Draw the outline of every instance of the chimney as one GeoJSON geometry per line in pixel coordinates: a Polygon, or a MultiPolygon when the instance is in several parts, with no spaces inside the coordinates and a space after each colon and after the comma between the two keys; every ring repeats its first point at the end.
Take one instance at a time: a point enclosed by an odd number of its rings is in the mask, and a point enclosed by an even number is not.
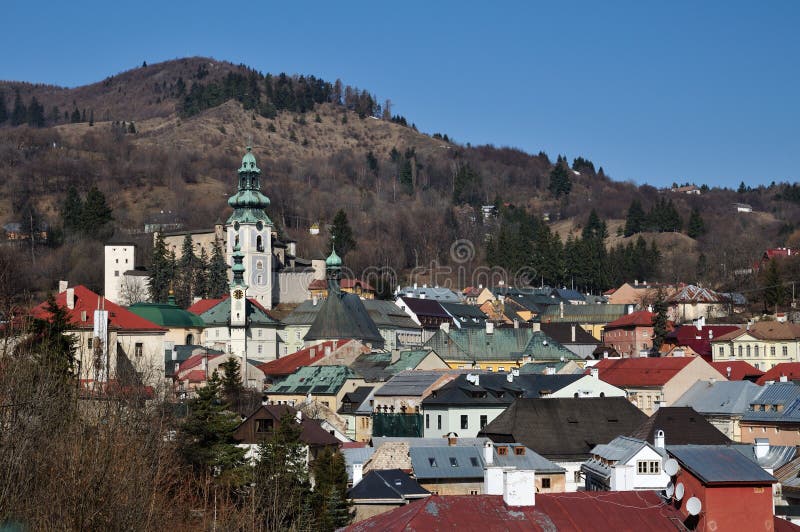
{"type": "Polygon", "coordinates": [[[535,473],[531,470],[511,470],[503,472],[503,497],[504,503],[508,506],[535,506],[535,473]]]}
{"type": "Polygon", "coordinates": [[[493,334],[494,330],[494,323],[490,321],[486,321],[486,326],[485,328],[486,334],[493,334]]]}
{"type": "Polygon", "coordinates": [[[309,352],[310,356],[310,359],[314,359],[316,355],[316,348],[310,348],[309,352]]]}
{"type": "Polygon", "coordinates": [[[352,485],[355,486],[362,480],[363,476],[363,463],[353,463],[352,485]]]}
{"type": "Polygon", "coordinates": [[[479,386],[480,380],[479,375],[477,374],[473,374],[473,383],[475,386],[479,386]]]}
{"type": "Polygon", "coordinates": [[[631,314],[634,312],[635,306],[636,305],[630,304],[629,303],[627,314],[631,314]]]}
{"type": "Polygon", "coordinates": [[[711,340],[713,339],[713,329],[709,329],[708,332],[708,339],[711,340]]]}
{"type": "Polygon", "coordinates": [[[302,411],[298,410],[296,413],[295,418],[297,423],[301,423],[303,418],[303,414],[302,411]]]}
{"type": "Polygon", "coordinates": [[[446,322],[442,322],[440,325],[440,330],[444,331],[447,334],[449,334],[450,330],[450,322],[448,321],[446,322]]]}
{"type": "Polygon", "coordinates": [[[593,378],[598,379],[599,377],[599,369],[594,367],[590,369],[590,374],[593,378]]]}
{"type": "Polygon", "coordinates": [[[208,367],[208,361],[207,354],[208,353],[204,354],[201,360],[201,368],[203,371],[207,371],[208,367]]]}
{"type": "Polygon", "coordinates": [[[486,441],[484,444],[483,453],[484,461],[487,466],[493,464],[493,457],[494,453],[493,451],[494,447],[492,441],[486,441]]]}
{"type": "Polygon", "coordinates": [[[514,330],[519,328],[519,321],[516,317],[513,321],[514,330]]]}
{"type": "Polygon", "coordinates": [[[330,355],[332,351],[330,345],[326,345],[324,348],[324,356],[326,356],[326,357],[330,355]]]}
{"type": "Polygon", "coordinates": [[[537,332],[541,331],[541,323],[538,321],[533,321],[532,324],[532,330],[533,332],[537,332]]]}
{"type": "Polygon", "coordinates": [[[780,382],[788,382],[788,377],[785,375],[781,375],[779,381],[780,382]]]}
{"type": "Polygon", "coordinates": [[[415,282],[413,286],[414,290],[416,290],[418,288],[418,284],[415,282]]]}
{"type": "Polygon", "coordinates": [[[519,368],[513,368],[511,369],[511,373],[514,377],[518,377],[520,374],[519,368]]]}
{"type": "Polygon", "coordinates": [[[573,322],[573,324],[571,324],[571,342],[574,343],[576,342],[576,326],[573,322]]]}
{"type": "Polygon", "coordinates": [[[512,383],[514,379],[514,377],[513,373],[509,372],[506,377],[507,378],[507,382],[512,383]]]}
{"type": "Polygon", "coordinates": [[[419,294],[419,298],[423,300],[427,299],[426,298],[426,293],[423,292],[419,294]]]}
{"type": "Polygon", "coordinates": [[[458,439],[457,436],[454,436],[448,435],[448,446],[456,446],[457,444],[458,439]]]}
{"type": "Polygon", "coordinates": [[[556,368],[553,366],[547,366],[545,371],[545,375],[555,375],[556,373],[556,368]]]}
{"type": "Polygon", "coordinates": [[[399,361],[400,357],[400,349],[395,348],[391,352],[391,364],[397,363],[399,361]]]}
{"type": "Polygon", "coordinates": [[[562,320],[564,317],[564,302],[562,301],[560,301],[559,306],[559,316],[562,320]]]}
{"type": "Polygon", "coordinates": [[[663,449],[665,448],[665,431],[658,429],[654,437],[654,445],[656,448],[663,449]]]}
{"type": "Polygon", "coordinates": [[[75,307],[75,299],[74,288],[67,288],[66,291],[66,304],[68,309],[73,310],[75,307]]]}
{"type": "Polygon", "coordinates": [[[313,295],[312,298],[312,306],[317,306],[318,302],[318,297],[317,295],[313,295]]]}
{"type": "Polygon", "coordinates": [[[755,438],[754,449],[754,453],[757,459],[765,457],[769,453],[770,443],[768,438],[755,438]]]}
{"type": "Polygon", "coordinates": [[[633,282],[635,283],[634,286],[637,287],[638,287],[639,283],[639,282],[640,281],[636,280],[633,282]]]}
{"type": "Polygon", "coordinates": [[[60,282],[59,280],[58,290],[58,294],[62,293],[66,291],[68,287],[68,281],[61,280],[60,282]]]}
{"type": "Polygon", "coordinates": [[[482,290],[483,289],[483,285],[481,284],[478,285],[479,290],[482,290]]]}

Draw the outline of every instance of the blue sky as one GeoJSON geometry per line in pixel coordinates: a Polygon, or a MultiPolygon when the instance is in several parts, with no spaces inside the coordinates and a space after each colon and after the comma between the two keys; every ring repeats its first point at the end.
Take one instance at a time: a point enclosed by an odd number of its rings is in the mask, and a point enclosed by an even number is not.
{"type": "Polygon", "coordinates": [[[447,133],[459,142],[517,147],[529,152],[588,157],[616,179],[663,186],[674,181],[734,187],[741,181],[751,184],[799,180],[795,157],[800,151],[800,1],[544,2],[312,2],[109,1],[41,2],[11,0],[3,3],[4,27],[0,35],[0,78],[74,86],[93,82],[147,62],[199,55],[245,64],[261,71],[313,74],[332,81],[337,78],[392,100],[396,110],[423,131],[447,133]]]}

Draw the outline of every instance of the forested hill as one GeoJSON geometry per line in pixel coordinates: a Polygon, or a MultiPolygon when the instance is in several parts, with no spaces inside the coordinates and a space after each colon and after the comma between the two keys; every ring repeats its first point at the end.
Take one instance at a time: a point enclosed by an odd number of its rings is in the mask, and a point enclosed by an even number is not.
{"type": "MultiPolygon", "coordinates": [[[[134,239],[144,223],[162,211],[172,212],[188,228],[204,227],[227,216],[226,198],[235,187],[235,172],[245,145],[251,144],[264,174],[264,190],[271,200],[270,215],[287,235],[297,239],[302,256],[323,254],[327,240],[307,234],[312,222],[330,223],[338,209],[347,212],[358,245],[345,260],[357,272],[369,266],[386,266],[406,272],[435,262],[452,266],[451,243],[460,239],[470,240],[475,251],[467,264],[468,270],[488,263],[509,268],[532,261],[545,237],[563,244],[583,238],[592,209],[605,227],[604,247],[610,249],[630,243],[633,251],[640,235],[658,246],[659,260],[648,276],[721,285],[733,282],[726,273],[750,264],[766,246],[797,243],[800,189],[787,185],[729,190],[703,188],[702,195],[680,194],[613,180],[596,161],[588,161],[579,154],[528,154],[516,149],[465,145],[443,132],[418,132],[411,109],[405,117],[394,112],[388,95],[376,95],[338,80],[323,80],[311,75],[263,74],[247,67],[205,58],[185,58],[136,68],[87,86],[67,88],[8,81],[0,83],[0,170],[3,174],[0,222],[28,221],[27,225],[50,224],[50,246],[35,249],[26,284],[36,290],[48,288],[57,277],[98,287],[100,244],[91,231],[64,230],[63,203],[71,186],[84,198],[94,186],[104,195],[114,214],[110,229],[134,239]],[[731,208],[734,202],[749,203],[756,212],[741,217],[731,208]],[[499,217],[483,220],[480,205],[497,205],[499,217]],[[700,258],[711,267],[698,270],[700,258]]],[[[563,254],[550,281],[568,284],[576,278],[563,254]]],[[[600,280],[586,281],[585,287],[599,290],[616,279],[608,270],[600,280]]]]}

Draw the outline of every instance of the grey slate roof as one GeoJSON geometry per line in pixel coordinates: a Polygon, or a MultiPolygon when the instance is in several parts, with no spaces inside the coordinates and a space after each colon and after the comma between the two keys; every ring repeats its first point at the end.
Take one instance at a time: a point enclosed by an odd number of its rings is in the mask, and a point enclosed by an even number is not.
{"type": "MultiPolygon", "coordinates": [[[[227,326],[230,319],[230,315],[231,297],[223,299],[220,303],[202,313],[200,316],[206,326],[227,326]]],[[[274,319],[266,312],[252,301],[249,297],[246,301],[246,314],[247,318],[251,324],[280,326],[280,322],[274,319]]]]}
{"type": "Polygon", "coordinates": [[[574,344],[590,345],[596,347],[602,343],[595,338],[576,323],[559,322],[557,323],[541,323],[541,331],[563,345],[574,344]],[[572,341],[572,332],[573,326],[575,331],[575,342],[572,341]]]}
{"type": "Polygon", "coordinates": [[[487,317],[477,306],[458,303],[439,302],[442,307],[453,319],[456,324],[459,328],[484,328],[487,317]]]}
{"type": "MultiPolygon", "coordinates": [[[[419,479],[483,479],[485,465],[483,448],[476,446],[442,446],[438,445],[432,447],[410,446],[409,451],[415,476],[419,479]]],[[[563,473],[564,469],[531,450],[526,448],[523,454],[519,455],[512,449],[523,445],[503,444],[511,448],[506,455],[499,455],[495,446],[493,453],[493,465],[503,467],[513,467],[524,470],[534,470],[540,473],[563,473]]]]}
{"type": "Polygon", "coordinates": [[[611,462],[624,464],[631,460],[643,447],[649,447],[666,458],[667,452],[663,449],[657,448],[645,441],[639,439],[623,436],[619,436],[607,444],[601,444],[594,447],[591,451],[593,457],[582,464],[582,468],[586,468],[607,478],[611,476],[613,469],[612,465],[608,465],[599,460],[594,459],[594,455],[611,462]]]}
{"type": "Polygon", "coordinates": [[[424,299],[402,296],[401,297],[402,302],[417,316],[428,316],[438,318],[444,318],[451,319],[450,315],[442,306],[440,302],[433,299],[424,299]]]}
{"type": "Polygon", "coordinates": [[[653,443],[655,432],[662,429],[665,433],[665,440],[668,445],[696,444],[707,445],[720,445],[729,444],[730,440],[718,429],[690,407],[671,407],[662,407],[657,410],[640,426],[629,435],[633,437],[653,443]]]}
{"type": "Polygon", "coordinates": [[[730,447],[732,447],[751,460],[755,462],[762,468],[776,469],[790,462],[798,455],[796,446],[786,446],[770,445],[765,456],[757,457],[754,448],[754,444],[735,444],[730,447]]]}
{"type": "Polygon", "coordinates": [[[354,448],[344,448],[340,449],[344,459],[349,481],[352,481],[353,477],[353,464],[364,464],[372,457],[376,450],[376,447],[358,447],[354,448]]]}
{"type": "Polygon", "coordinates": [[[399,469],[391,469],[387,470],[370,470],[359,483],[347,491],[348,498],[361,502],[373,500],[403,502],[407,499],[414,499],[427,497],[431,495],[429,491],[420,486],[417,481],[399,469]]]}
{"type": "Polygon", "coordinates": [[[701,414],[710,415],[742,415],[747,411],[753,398],[762,391],[761,387],[749,381],[697,381],[674,403],[674,406],[689,406],[701,414]]]}
{"type": "Polygon", "coordinates": [[[468,361],[517,360],[526,355],[538,360],[581,359],[571,351],[542,332],[526,328],[495,328],[492,333],[487,333],[485,329],[464,329],[445,331],[439,330],[425,344],[434,350],[445,360],[468,361]]]}
{"type": "Polygon", "coordinates": [[[573,305],[565,304],[562,309],[558,306],[550,306],[546,308],[541,317],[543,323],[548,321],[555,322],[562,321],[584,323],[608,323],[621,317],[627,313],[627,305],[623,304],[599,304],[573,305]]]}
{"type": "Polygon", "coordinates": [[[375,396],[421,396],[425,391],[429,387],[442,377],[446,373],[441,371],[422,371],[412,370],[402,372],[397,374],[390,379],[379,389],[375,392],[375,396]]]}
{"type": "Polygon", "coordinates": [[[322,305],[322,301],[317,300],[316,306],[313,300],[306,300],[301,303],[288,315],[281,320],[285,326],[310,326],[314,321],[322,305]]]}
{"type": "Polygon", "coordinates": [[[370,386],[359,386],[353,391],[344,394],[341,401],[341,406],[339,410],[339,414],[351,414],[356,413],[361,405],[372,393],[374,387],[370,386]]]}
{"type": "Polygon", "coordinates": [[[415,323],[411,317],[391,301],[377,300],[364,300],[362,302],[367,310],[368,314],[379,329],[387,328],[394,329],[412,329],[419,330],[420,326],[415,323]]]}
{"type": "Polygon", "coordinates": [[[757,464],[735,449],[727,446],[692,445],[678,445],[676,446],[667,446],[668,453],[676,459],[681,465],[706,484],[732,484],[741,483],[770,484],[775,483],[776,479],[757,464]]]}
{"type": "Polygon", "coordinates": [[[424,407],[441,406],[485,406],[489,407],[510,405],[518,398],[537,398],[554,392],[584,377],[584,375],[576,374],[558,375],[524,374],[514,377],[510,383],[505,373],[483,373],[478,375],[479,382],[477,386],[467,380],[467,375],[460,374],[457,378],[431,393],[422,403],[424,407]]]}
{"type": "MultiPolygon", "coordinates": [[[[440,446],[442,447],[451,446],[450,442],[448,438],[401,437],[390,437],[383,436],[372,438],[372,444],[376,449],[385,443],[405,443],[412,447],[435,447],[440,446]]],[[[469,437],[457,437],[455,444],[457,446],[463,446],[482,447],[489,439],[485,437],[467,438],[469,437]]]]}
{"type": "Polygon", "coordinates": [[[461,298],[459,294],[448,288],[442,287],[420,287],[409,286],[398,289],[398,294],[402,296],[407,296],[411,293],[410,297],[415,298],[419,298],[423,294],[426,300],[434,300],[444,302],[450,302],[457,303],[461,301],[461,298]]]}
{"type": "Polygon", "coordinates": [[[337,339],[356,339],[366,342],[370,342],[378,346],[383,346],[384,340],[377,327],[370,317],[360,298],[353,294],[342,292],[338,294],[332,294],[325,299],[310,328],[304,337],[305,341],[337,339]]]}
{"type": "Polygon", "coordinates": [[[750,409],[743,415],[742,420],[753,422],[762,421],[788,423],[800,423],[800,386],[792,382],[776,382],[771,384],[764,385],[760,393],[752,399],[750,409]]]}
{"type": "Polygon", "coordinates": [[[648,417],[622,396],[601,398],[569,398],[519,399],[480,431],[479,436],[489,436],[495,443],[504,442],[520,443],[549,459],[582,460],[589,458],[591,449],[600,443],[607,442],[622,434],[629,434],[648,417]]]}

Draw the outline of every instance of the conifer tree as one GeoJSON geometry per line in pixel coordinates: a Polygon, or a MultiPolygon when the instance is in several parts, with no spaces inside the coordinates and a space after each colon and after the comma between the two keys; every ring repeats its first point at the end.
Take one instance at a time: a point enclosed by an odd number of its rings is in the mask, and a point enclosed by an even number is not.
{"type": "Polygon", "coordinates": [[[77,123],[81,122],[81,118],[80,111],[79,111],[76,106],[71,114],[70,119],[71,124],[72,123],[77,123]]]}
{"type": "Polygon", "coordinates": [[[628,211],[623,235],[627,237],[642,231],[645,221],[646,215],[639,200],[634,199],[631,204],[628,211]]]}
{"type": "Polygon", "coordinates": [[[171,281],[170,267],[166,245],[163,234],[160,231],[156,236],[149,271],[149,276],[148,283],[151,299],[155,302],[166,302],[168,297],[171,281]]]}
{"type": "Polygon", "coordinates": [[[653,306],[653,347],[655,351],[658,351],[663,343],[667,334],[667,327],[668,323],[667,318],[667,312],[668,306],[662,294],[659,294],[657,299],[653,306]]]}
{"type": "Polygon", "coordinates": [[[196,267],[197,259],[194,253],[194,247],[191,235],[187,233],[184,238],[181,251],[181,256],[177,264],[177,269],[174,276],[175,283],[174,287],[176,303],[180,306],[184,308],[188,307],[192,301],[194,293],[194,281],[196,274],[196,267]]]}
{"type": "Polygon", "coordinates": [[[0,91],[0,125],[7,121],[9,117],[8,114],[8,110],[4,91],[0,91]]]}
{"type": "Polygon", "coordinates": [[[783,305],[785,301],[785,293],[782,276],[780,270],[777,260],[773,259],[768,262],[762,281],[762,285],[764,292],[764,299],[766,310],[774,310],[776,306],[783,305]]]}
{"type": "Polygon", "coordinates": [[[572,185],[570,178],[568,169],[565,160],[559,156],[559,159],[550,174],[550,179],[548,188],[553,195],[557,198],[563,195],[568,196],[571,191],[572,185]]]}
{"type": "Polygon", "coordinates": [[[351,509],[352,505],[347,498],[347,488],[348,478],[344,459],[340,452],[329,449],[326,449],[318,456],[313,465],[314,491],[313,496],[314,506],[319,514],[317,522],[320,530],[331,532],[347,525],[353,520],[354,513],[351,509]]]}
{"type": "Polygon", "coordinates": [[[215,244],[209,266],[208,283],[207,287],[208,293],[208,297],[213,298],[220,298],[228,291],[227,266],[224,256],[219,245],[215,244]]]}
{"type": "Polygon", "coordinates": [[[697,238],[705,233],[705,228],[703,219],[700,214],[699,210],[695,208],[692,211],[689,219],[687,233],[689,237],[693,238],[697,238]]]}
{"type": "Polygon", "coordinates": [[[343,210],[339,210],[334,217],[332,225],[330,229],[330,239],[328,249],[334,244],[336,252],[342,259],[351,251],[357,248],[357,243],[353,236],[353,232],[348,220],[347,215],[343,210]]]}
{"type": "Polygon", "coordinates": [[[18,126],[26,123],[27,119],[27,109],[22,100],[19,90],[16,90],[15,95],[15,99],[11,117],[11,126],[18,126]]]}
{"type": "Polygon", "coordinates": [[[244,389],[241,372],[241,366],[238,359],[230,355],[227,360],[219,365],[223,372],[221,380],[221,396],[230,407],[237,407],[244,389]]]}
{"type": "Polygon", "coordinates": [[[200,253],[197,259],[195,272],[194,285],[195,286],[194,295],[204,299],[209,297],[208,284],[209,286],[209,268],[210,266],[208,254],[205,247],[201,247],[200,253]]]}
{"type": "Polygon", "coordinates": [[[45,113],[43,105],[39,103],[38,99],[34,95],[27,109],[27,122],[30,127],[44,127],[45,123],[45,113]]]}
{"type": "Polygon", "coordinates": [[[65,232],[79,232],[82,228],[83,202],[75,187],[70,186],[63,204],[62,205],[61,214],[63,226],[65,232]]]}
{"type": "Polygon", "coordinates": [[[77,338],[67,332],[71,327],[66,308],[58,306],[52,293],[48,298],[46,304],[47,318],[38,318],[33,321],[30,336],[15,346],[15,352],[19,355],[32,355],[36,362],[46,368],[52,377],[58,379],[63,384],[68,384],[76,377],[76,346],[77,338]]]}
{"type": "Polygon", "coordinates": [[[109,236],[109,227],[110,223],[113,219],[111,208],[106,204],[105,196],[94,185],[87,194],[86,199],[81,214],[81,228],[84,234],[99,239],[107,238],[109,236]]]}

